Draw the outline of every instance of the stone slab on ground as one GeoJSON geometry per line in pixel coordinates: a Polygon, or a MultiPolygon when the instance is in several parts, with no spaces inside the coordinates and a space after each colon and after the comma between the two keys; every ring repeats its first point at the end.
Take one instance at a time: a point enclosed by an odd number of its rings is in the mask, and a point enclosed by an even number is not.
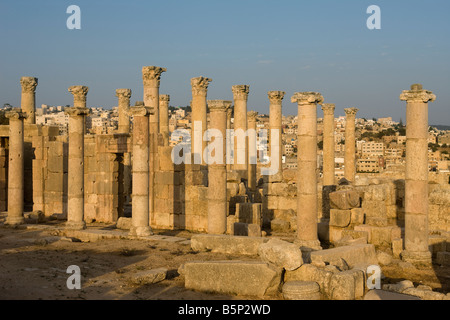
{"type": "Polygon", "coordinates": [[[382,290],[371,290],[364,296],[364,300],[417,300],[415,301],[422,300],[419,298],[414,296],[403,294],[382,290]]]}
{"type": "Polygon", "coordinates": [[[146,284],[151,284],[160,282],[166,279],[168,269],[164,268],[159,268],[157,269],[153,269],[140,272],[134,275],[132,279],[133,283],[141,285],[146,284]]]}
{"type": "Polygon", "coordinates": [[[197,262],[189,262],[184,265],[183,272],[185,279],[185,287],[189,289],[202,291],[236,295],[253,296],[262,296],[274,294],[278,291],[281,281],[282,270],[264,262],[246,261],[199,261],[197,262]]]}
{"type": "Polygon", "coordinates": [[[312,264],[319,264],[323,263],[328,264],[335,265],[340,263],[340,259],[344,259],[350,268],[353,268],[355,265],[368,263],[371,264],[377,264],[377,257],[376,255],[375,246],[371,244],[357,244],[359,245],[344,246],[336,248],[317,251],[311,252],[310,256],[312,264]]]}
{"type": "Polygon", "coordinates": [[[298,268],[303,264],[302,253],[299,246],[279,239],[272,239],[267,242],[260,245],[258,251],[259,255],[263,261],[274,264],[279,267],[283,268],[290,271],[294,270],[298,268]]]}
{"type": "Polygon", "coordinates": [[[192,236],[191,241],[191,246],[192,250],[197,251],[210,251],[218,253],[234,254],[251,255],[257,255],[259,246],[264,243],[270,239],[259,237],[232,236],[228,235],[209,235],[204,234],[200,235],[196,235],[192,236]]]}

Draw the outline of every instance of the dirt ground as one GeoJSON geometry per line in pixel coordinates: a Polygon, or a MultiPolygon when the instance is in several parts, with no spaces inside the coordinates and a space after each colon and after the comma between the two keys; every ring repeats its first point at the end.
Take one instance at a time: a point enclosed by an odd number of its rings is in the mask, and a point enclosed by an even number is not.
{"type": "MultiPolygon", "coordinates": [[[[184,277],[178,274],[177,270],[184,262],[199,260],[252,260],[258,257],[237,256],[207,252],[201,253],[193,252],[188,244],[159,241],[116,239],[101,240],[94,242],[71,242],[55,239],[62,238],[57,231],[16,229],[0,227],[0,299],[62,300],[69,299],[96,300],[111,299],[130,300],[154,299],[175,300],[218,300],[241,299],[259,299],[255,297],[232,297],[224,295],[197,292],[184,289],[184,277]],[[135,285],[132,279],[138,272],[162,267],[168,269],[167,279],[159,283],[148,285],[135,285]],[[71,290],[66,287],[66,280],[72,275],[66,272],[70,265],[80,266],[82,277],[80,290],[71,290]]],[[[192,235],[188,232],[176,232],[176,236],[190,239],[192,235]]],[[[156,235],[159,230],[154,230],[156,235]]]]}
{"type": "MultiPolygon", "coordinates": [[[[200,300],[261,299],[257,297],[230,296],[198,292],[184,289],[184,277],[177,272],[178,268],[187,261],[206,260],[256,260],[259,258],[206,252],[197,253],[191,250],[190,245],[182,242],[119,239],[110,239],[91,242],[69,242],[56,230],[38,230],[21,227],[13,229],[0,225],[0,300],[24,299],[29,300],[65,300],[69,299],[92,300],[200,300]],[[148,285],[135,285],[132,280],[138,272],[163,267],[168,269],[167,279],[159,283],[148,285]],[[66,271],[70,265],[80,266],[82,278],[80,291],[67,289],[66,282],[70,275],[66,271]]],[[[409,269],[402,265],[395,264],[388,267],[383,267],[383,273],[386,277],[382,283],[393,282],[408,279],[418,284],[425,284],[440,292],[448,292],[450,288],[450,269],[437,266],[429,270],[409,269]]],[[[154,230],[155,234],[171,235],[188,239],[194,234],[187,232],[171,232],[154,230]]],[[[278,296],[267,299],[282,299],[278,296]]]]}

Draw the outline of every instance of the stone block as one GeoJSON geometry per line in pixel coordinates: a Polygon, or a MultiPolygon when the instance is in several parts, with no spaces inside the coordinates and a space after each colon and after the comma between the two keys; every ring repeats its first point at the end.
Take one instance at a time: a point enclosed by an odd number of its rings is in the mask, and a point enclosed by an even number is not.
{"type": "Polygon", "coordinates": [[[212,235],[201,234],[195,235],[191,238],[191,246],[192,250],[197,251],[210,251],[220,253],[232,254],[253,255],[257,255],[259,246],[263,243],[267,242],[269,239],[258,237],[233,236],[227,235],[212,235]]]}
{"type": "Polygon", "coordinates": [[[446,238],[445,236],[435,235],[430,235],[428,239],[430,252],[435,255],[439,252],[442,252],[446,251],[446,238]]]}
{"type": "Polygon", "coordinates": [[[270,223],[271,229],[272,231],[277,232],[289,232],[290,228],[290,223],[287,221],[280,219],[272,219],[270,223]]]}
{"type": "Polygon", "coordinates": [[[421,299],[417,297],[409,295],[396,293],[383,290],[371,290],[364,296],[364,300],[369,300],[367,301],[376,300],[385,300],[389,301],[402,300],[411,300],[420,301],[421,299]]]}
{"type": "Polygon", "coordinates": [[[387,212],[385,203],[381,201],[364,200],[362,204],[362,208],[366,217],[366,221],[370,218],[380,218],[387,219],[387,212]]]}
{"type": "Polygon", "coordinates": [[[226,294],[261,297],[274,294],[278,292],[281,280],[282,269],[274,267],[264,262],[242,261],[222,261],[206,262],[189,262],[184,265],[183,272],[185,279],[185,287],[188,289],[226,294]]]}
{"type": "Polygon", "coordinates": [[[329,193],[330,204],[332,209],[338,209],[345,210],[355,208],[360,206],[360,197],[359,192],[358,192],[354,190],[341,190],[343,191],[338,191],[329,193]]]}
{"type": "Polygon", "coordinates": [[[355,265],[368,263],[371,264],[377,264],[377,259],[374,245],[370,244],[363,245],[345,246],[336,248],[317,251],[311,252],[310,257],[312,263],[322,263],[334,265],[340,263],[340,259],[344,259],[344,260],[348,265],[351,269],[355,265]]]}
{"type": "Polygon", "coordinates": [[[298,268],[303,264],[302,253],[299,247],[295,244],[284,241],[277,239],[272,239],[267,242],[263,243],[259,246],[258,253],[262,260],[266,262],[271,263],[279,267],[283,268],[287,270],[292,271],[298,268]]]}
{"type": "Polygon", "coordinates": [[[403,250],[403,239],[401,238],[394,238],[396,239],[392,239],[392,243],[391,244],[392,248],[393,256],[395,259],[400,259],[401,255],[401,253],[403,250]]]}
{"type": "Polygon", "coordinates": [[[330,212],[330,223],[329,221],[330,226],[339,227],[344,228],[350,225],[351,219],[351,211],[349,210],[331,209],[330,212]]]}
{"type": "Polygon", "coordinates": [[[353,225],[357,225],[364,224],[365,219],[364,212],[362,208],[354,208],[352,209],[351,210],[351,224],[353,225]]]}
{"type": "Polygon", "coordinates": [[[124,230],[130,230],[131,226],[131,218],[123,217],[119,217],[116,226],[116,228],[124,230]]]}
{"type": "Polygon", "coordinates": [[[315,282],[319,284],[320,291],[324,297],[329,298],[329,288],[331,278],[334,272],[328,270],[322,269],[310,264],[303,264],[301,267],[293,271],[286,271],[284,275],[284,282],[295,281],[311,281],[315,282]]]}
{"type": "Polygon", "coordinates": [[[436,262],[441,265],[448,266],[450,266],[450,252],[438,252],[436,256],[436,262]]]}

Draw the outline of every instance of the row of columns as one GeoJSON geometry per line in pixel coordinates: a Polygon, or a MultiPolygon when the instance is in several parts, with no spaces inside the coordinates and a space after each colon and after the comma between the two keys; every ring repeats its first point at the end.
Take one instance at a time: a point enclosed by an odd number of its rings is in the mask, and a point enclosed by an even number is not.
{"type": "MultiPolygon", "coordinates": [[[[168,104],[170,97],[166,95],[159,96],[160,75],[167,69],[156,67],[143,67],[144,106],[130,107],[131,89],[117,89],[116,94],[119,99],[119,133],[129,133],[129,113],[134,116],[133,141],[133,203],[132,234],[141,235],[151,234],[150,219],[153,208],[153,184],[159,133],[163,137],[164,145],[168,144],[168,104]]],[[[435,101],[436,97],[432,92],[423,89],[419,83],[402,93],[400,99],[407,102],[407,139],[405,219],[405,249],[401,258],[416,263],[429,263],[432,259],[428,247],[428,162],[427,158],[428,114],[428,102],[435,101]]],[[[334,104],[324,104],[322,95],[315,92],[301,92],[293,95],[290,102],[298,104],[298,172],[297,241],[305,248],[320,249],[317,233],[317,104],[321,104],[324,115],[324,185],[334,185],[334,104]]],[[[10,122],[9,131],[10,139],[7,225],[23,223],[23,177],[24,123],[35,123],[35,90],[38,79],[24,76],[21,80],[22,90],[22,109],[14,109],[5,113],[10,122]]],[[[86,105],[86,97],[89,89],[85,86],[73,86],[68,89],[74,99],[73,107],[65,109],[69,117],[68,216],[67,227],[77,229],[85,228],[84,215],[84,151],[85,117],[90,112],[86,105]]],[[[231,127],[231,101],[211,100],[206,103],[206,91],[211,79],[200,77],[191,79],[193,97],[192,104],[192,122],[201,121],[201,138],[206,130],[207,104],[210,110],[210,125],[219,130],[226,136],[226,129],[231,127]]],[[[209,165],[209,195],[211,207],[209,211],[208,228],[213,233],[223,233],[226,226],[226,154],[222,164],[209,165]]],[[[246,112],[249,86],[240,85],[232,87],[235,109],[235,130],[256,129],[256,112],[246,112]]],[[[355,182],[355,119],[358,108],[346,108],[345,159],[345,179],[355,182]]],[[[268,95],[270,102],[270,129],[281,130],[281,105],[285,92],[272,90],[268,95]]],[[[255,150],[246,147],[245,166],[236,162],[239,150],[235,149],[236,169],[248,170],[249,189],[255,189],[256,168],[248,165],[248,154],[255,156],[255,150]]],[[[200,137],[193,132],[192,142],[200,137]]],[[[279,141],[273,142],[281,147],[281,131],[279,141]]],[[[250,136],[250,146],[257,145],[250,136]]],[[[278,164],[281,170],[281,157],[278,164]]]]}

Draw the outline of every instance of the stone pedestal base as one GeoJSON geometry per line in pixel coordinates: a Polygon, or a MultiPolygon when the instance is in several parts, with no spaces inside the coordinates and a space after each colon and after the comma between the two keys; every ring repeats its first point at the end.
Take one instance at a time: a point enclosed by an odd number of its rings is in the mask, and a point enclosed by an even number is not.
{"type": "Polygon", "coordinates": [[[7,216],[5,223],[5,224],[10,225],[17,225],[24,224],[25,220],[24,221],[24,217],[11,217],[7,216]]]}
{"type": "Polygon", "coordinates": [[[65,225],[65,228],[71,230],[81,230],[86,229],[86,223],[83,221],[67,221],[65,225]]]}
{"type": "Polygon", "coordinates": [[[417,267],[431,267],[432,265],[432,257],[431,252],[428,251],[424,252],[414,252],[405,250],[401,253],[401,257],[403,261],[408,262],[412,264],[417,267]]]}
{"type": "Polygon", "coordinates": [[[144,237],[154,235],[150,226],[144,227],[139,227],[131,226],[129,234],[131,236],[140,237],[144,237]]]}

